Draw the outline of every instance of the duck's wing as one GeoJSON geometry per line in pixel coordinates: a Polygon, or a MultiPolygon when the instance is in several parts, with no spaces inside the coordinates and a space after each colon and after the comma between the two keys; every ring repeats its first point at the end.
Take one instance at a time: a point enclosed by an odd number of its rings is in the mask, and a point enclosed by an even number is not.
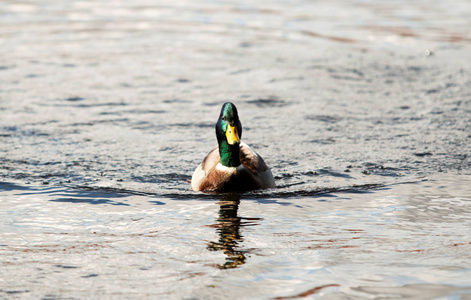
{"type": "Polygon", "coordinates": [[[218,163],[220,159],[219,151],[217,146],[211,150],[203,160],[201,164],[198,166],[193,174],[191,182],[191,186],[193,190],[198,191],[201,184],[201,183],[206,176],[209,170],[210,170],[215,167],[218,163]]]}
{"type": "Polygon", "coordinates": [[[264,161],[262,157],[258,154],[245,143],[240,143],[240,157],[241,163],[244,167],[246,169],[252,172],[252,173],[259,181],[261,188],[274,188],[275,184],[273,176],[271,170],[267,166],[264,161]]]}

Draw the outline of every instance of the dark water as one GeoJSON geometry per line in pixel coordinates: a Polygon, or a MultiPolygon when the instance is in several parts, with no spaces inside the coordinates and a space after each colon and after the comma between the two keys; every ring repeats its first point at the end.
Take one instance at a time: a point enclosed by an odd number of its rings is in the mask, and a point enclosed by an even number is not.
{"type": "Polygon", "coordinates": [[[0,234],[0,298],[60,298],[285,299],[309,298],[336,299],[355,298],[468,299],[471,291],[471,238],[469,234],[471,190],[471,125],[470,22],[471,4],[467,1],[440,2],[364,1],[271,1],[262,3],[214,1],[152,2],[143,0],[130,3],[122,1],[23,1],[5,1],[0,4],[0,234]],[[229,100],[237,105],[244,130],[243,140],[261,154],[274,173],[277,189],[236,195],[203,194],[191,191],[188,182],[195,167],[215,144],[214,125],[222,103],[229,100]]]}

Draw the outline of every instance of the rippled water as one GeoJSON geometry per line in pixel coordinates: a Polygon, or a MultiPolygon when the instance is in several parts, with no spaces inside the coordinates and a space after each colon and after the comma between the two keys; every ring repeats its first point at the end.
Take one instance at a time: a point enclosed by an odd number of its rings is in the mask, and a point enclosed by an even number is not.
{"type": "Polygon", "coordinates": [[[2,294],[6,297],[48,298],[129,297],[200,298],[269,298],[288,299],[313,295],[326,299],[353,297],[410,297],[414,299],[426,299],[443,296],[469,296],[471,292],[471,242],[469,231],[471,224],[471,179],[463,177],[443,177],[436,181],[424,181],[357,192],[331,193],[314,197],[285,198],[255,197],[235,195],[213,195],[205,197],[169,197],[54,187],[38,187],[3,184],[1,227],[2,294]]]}
{"type": "Polygon", "coordinates": [[[262,3],[214,1],[132,1],[45,1],[0,2],[0,298],[73,298],[274,299],[319,298],[328,299],[361,298],[470,299],[471,289],[471,238],[469,234],[471,190],[471,74],[469,1],[438,2],[376,1],[267,1],[262,3]],[[215,144],[214,125],[223,101],[236,103],[244,130],[243,140],[261,154],[274,173],[277,189],[236,195],[203,194],[191,191],[188,182],[194,169],[215,144]]]}

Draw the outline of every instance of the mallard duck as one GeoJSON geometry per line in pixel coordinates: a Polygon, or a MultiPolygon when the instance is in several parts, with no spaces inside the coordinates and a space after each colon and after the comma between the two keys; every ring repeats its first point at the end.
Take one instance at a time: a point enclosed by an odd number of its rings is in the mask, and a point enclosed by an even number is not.
{"type": "Polygon", "coordinates": [[[192,189],[196,191],[221,191],[225,192],[236,191],[245,191],[259,189],[275,188],[275,183],[272,173],[260,156],[246,144],[240,141],[242,134],[242,127],[239,118],[236,106],[232,103],[228,102],[223,105],[217,122],[215,127],[218,146],[211,150],[201,163],[196,169],[192,177],[191,184],[192,189]]]}

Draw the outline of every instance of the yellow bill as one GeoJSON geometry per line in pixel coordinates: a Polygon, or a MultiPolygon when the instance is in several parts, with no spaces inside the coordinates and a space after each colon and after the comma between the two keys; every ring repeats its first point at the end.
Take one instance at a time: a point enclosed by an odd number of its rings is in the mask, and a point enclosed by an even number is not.
{"type": "Polygon", "coordinates": [[[235,126],[227,125],[226,133],[226,137],[227,141],[230,145],[234,145],[236,143],[240,143],[239,135],[236,127],[235,126]]]}

